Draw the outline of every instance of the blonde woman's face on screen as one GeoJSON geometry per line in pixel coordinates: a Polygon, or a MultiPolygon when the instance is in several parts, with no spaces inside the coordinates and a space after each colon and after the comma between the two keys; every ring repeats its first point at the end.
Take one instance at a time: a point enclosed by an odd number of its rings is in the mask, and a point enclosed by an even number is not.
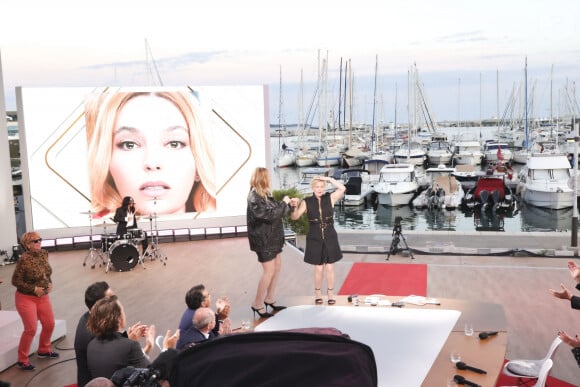
{"type": "Polygon", "coordinates": [[[113,146],[110,167],[110,173],[121,196],[130,196],[134,198],[137,211],[142,214],[156,213],[161,214],[168,214],[185,212],[185,205],[195,180],[196,166],[190,146],[189,131],[185,120],[177,107],[165,99],[154,96],[140,96],[129,100],[119,113],[113,134],[113,146]]]}

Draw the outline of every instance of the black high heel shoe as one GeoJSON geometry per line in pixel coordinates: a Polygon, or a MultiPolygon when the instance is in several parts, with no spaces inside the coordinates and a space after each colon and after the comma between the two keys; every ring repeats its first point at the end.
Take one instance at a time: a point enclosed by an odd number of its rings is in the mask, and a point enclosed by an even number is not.
{"type": "Polygon", "coordinates": [[[330,305],[334,305],[336,302],[336,300],[332,298],[330,298],[330,294],[329,296],[328,293],[333,291],[333,288],[329,288],[328,287],[327,292],[328,297],[329,297],[327,302],[329,306],[330,305]]]}
{"type": "MultiPolygon", "coordinates": [[[[322,304],[323,304],[323,299],[321,298],[315,298],[315,304],[319,305],[322,304]]],[[[315,289],[315,291],[319,291],[322,289],[315,289]]]]}
{"type": "Polygon", "coordinates": [[[265,308],[263,307],[258,308],[254,308],[252,305],[251,308],[254,313],[254,318],[256,313],[261,317],[266,318],[273,316],[273,314],[269,313],[266,311],[262,313],[261,310],[265,310],[265,308]]]}
{"type": "Polygon", "coordinates": [[[275,303],[276,302],[268,303],[265,301],[264,300],[264,304],[266,308],[266,312],[267,311],[269,306],[273,311],[278,311],[288,308],[285,306],[274,305],[275,303]]]}

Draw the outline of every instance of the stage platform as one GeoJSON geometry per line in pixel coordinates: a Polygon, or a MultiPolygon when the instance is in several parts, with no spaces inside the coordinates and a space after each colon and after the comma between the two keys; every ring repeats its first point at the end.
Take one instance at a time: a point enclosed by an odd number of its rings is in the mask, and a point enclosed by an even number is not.
{"type": "MultiPolygon", "coordinates": [[[[23,330],[23,326],[20,317],[16,311],[0,311],[0,373],[17,362],[17,354],[20,337],[23,330]]],[[[56,320],[55,328],[51,337],[51,343],[60,338],[65,336],[67,329],[65,320],[56,320]]],[[[39,321],[37,331],[31,347],[31,351],[36,351],[41,330],[40,322],[39,321]]]]}

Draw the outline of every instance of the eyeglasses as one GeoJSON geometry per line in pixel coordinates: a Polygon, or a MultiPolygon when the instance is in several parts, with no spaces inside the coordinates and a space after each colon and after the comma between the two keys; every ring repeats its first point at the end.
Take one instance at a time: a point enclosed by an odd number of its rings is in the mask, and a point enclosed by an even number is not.
{"type": "Polygon", "coordinates": [[[33,243],[37,243],[42,242],[42,238],[40,238],[38,239],[30,241],[33,243]]]}

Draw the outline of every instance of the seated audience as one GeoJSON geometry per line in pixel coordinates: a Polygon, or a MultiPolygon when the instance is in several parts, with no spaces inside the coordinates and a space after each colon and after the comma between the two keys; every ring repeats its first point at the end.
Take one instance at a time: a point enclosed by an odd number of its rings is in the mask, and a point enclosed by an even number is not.
{"type": "MultiPolygon", "coordinates": [[[[182,315],[179,325],[180,335],[176,348],[179,350],[183,349],[185,345],[191,342],[189,339],[191,333],[194,329],[193,322],[193,317],[196,310],[201,307],[211,308],[211,296],[203,284],[192,287],[186,294],[185,299],[187,308],[182,315]]],[[[216,308],[217,312],[215,317],[216,323],[213,332],[217,335],[231,332],[231,323],[229,319],[230,307],[230,303],[228,297],[222,296],[216,302],[216,308]],[[224,326],[222,329],[222,323],[224,326]]]]}
{"type": "Polygon", "coordinates": [[[105,281],[94,283],[87,288],[85,292],[85,304],[89,310],[81,316],[77,325],[74,343],[74,347],[76,356],[77,370],[77,387],[83,387],[92,379],[87,365],[87,355],[86,355],[88,343],[95,337],[89,332],[86,325],[92,306],[100,299],[114,295],[113,291],[105,281]]]}
{"type": "Polygon", "coordinates": [[[218,336],[214,331],[216,320],[215,313],[209,308],[201,307],[196,310],[192,319],[193,329],[187,331],[187,333],[183,341],[184,343],[182,349],[186,348],[192,345],[200,343],[214,338],[218,336]]]}
{"type": "MultiPolygon", "coordinates": [[[[142,349],[138,342],[130,339],[122,333],[126,323],[126,318],[123,307],[117,297],[115,295],[98,300],[91,309],[87,325],[89,332],[93,334],[95,338],[89,342],[87,349],[87,364],[92,378],[101,377],[111,378],[115,371],[130,366],[138,368],[144,368],[150,365],[148,354],[153,346],[155,338],[155,326],[151,325],[145,329],[146,344],[142,349]]],[[[174,348],[179,336],[179,329],[173,334],[168,330],[165,335],[163,342],[163,350],[174,348]]]]}

